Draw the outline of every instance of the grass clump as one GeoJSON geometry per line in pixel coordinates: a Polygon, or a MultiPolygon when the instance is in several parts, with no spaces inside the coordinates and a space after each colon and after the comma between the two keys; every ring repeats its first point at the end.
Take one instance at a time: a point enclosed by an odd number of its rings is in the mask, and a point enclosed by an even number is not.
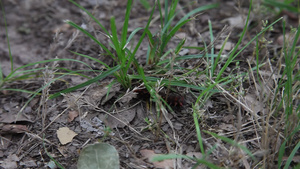
{"type": "MultiPolygon", "coordinates": [[[[243,158],[254,162],[253,166],[265,168],[272,168],[276,166],[279,168],[287,168],[292,166],[294,156],[299,149],[300,143],[293,137],[298,137],[296,133],[299,133],[300,116],[299,101],[297,101],[299,93],[299,67],[298,67],[300,52],[297,42],[299,38],[300,31],[300,27],[294,29],[294,37],[291,44],[285,38],[284,44],[281,50],[282,55],[278,57],[284,61],[279,69],[276,67],[277,72],[272,73],[279,74],[280,78],[276,79],[276,87],[271,90],[272,96],[267,100],[262,98],[266,96],[266,91],[260,91],[264,86],[268,86],[266,79],[262,79],[261,71],[265,64],[259,57],[260,54],[258,45],[261,44],[258,39],[264,39],[265,33],[272,29],[275,24],[283,19],[280,18],[268,25],[265,24],[262,30],[253,37],[245,46],[241,47],[242,41],[247,30],[247,26],[244,27],[243,31],[239,40],[232,51],[229,54],[224,63],[222,63],[221,56],[223,48],[229,38],[226,38],[220,51],[216,58],[207,58],[208,62],[206,74],[208,82],[206,85],[206,89],[201,92],[193,106],[193,114],[197,137],[202,155],[202,159],[179,155],[163,155],[153,159],[156,160],[183,158],[195,161],[194,168],[201,164],[214,168],[220,168],[210,164],[205,160],[207,157],[207,152],[214,152],[216,147],[222,148],[222,145],[214,145],[212,149],[206,150],[204,149],[201,125],[198,122],[204,120],[201,114],[204,106],[205,100],[209,99],[214,93],[209,89],[217,88],[225,97],[229,97],[230,100],[252,114],[256,124],[262,128],[262,139],[259,141],[262,146],[260,148],[265,151],[263,159],[258,162],[256,158],[255,152],[251,152],[248,148],[239,144],[239,137],[242,127],[242,116],[240,112],[237,114],[238,119],[237,126],[238,130],[235,135],[236,139],[232,140],[221,135],[210,132],[204,131],[206,133],[212,135],[214,139],[219,139],[227,143],[231,144],[232,148],[238,151],[242,150],[244,153],[240,154],[241,159],[234,159],[237,157],[227,157],[227,159],[232,160],[232,164],[227,165],[229,168],[233,167],[235,168],[242,163],[243,158]],[[257,78],[253,77],[256,89],[262,93],[257,99],[263,102],[268,108],[263,110],[266,116],[260,116],[246,103],[241,100],[246,97],[246,92],[238,93],[237,91],[227,90],[226,86],[232,84],[242,77],[253,76],[256,72],[257,78]],[[225,72],[229,65],[234,65],[234,63],[238,63],[236,59],[241,53],[254,42],[256,42],[256,66],[248,68],[250,73],[245,72],[238,74],[231,73],[230,76],[224,76],[225,72]],[[272,146],[275,144],[274,140],[278,140],[284,139],[280,147],[272,146]],[[269,131],[274,129],[274,125],[279,128],[275,128],[276,133],[269,131]],[[282,156],[288,157],[284,164],[282,156]],[[221,64],[222,66],[218,71],[217,66],[221,64]],[[281,124],[285,124],[283,128],[280,128],[281,124]],[[275,122],[269,119],[276,118],[275,122]],[[260,119],[264,119],[262,122],[260,119]]],[[[251,9],[251,2],[245,26],[246,25],[248,25],[251,9]]],[[[283,36],[285,37],[285,21],[283,21],[283,36]]],[[[245,160],[243,163],[246,165],[245,160]]],[[[300,166],[298,164],[296,168],[300,166]]]]}

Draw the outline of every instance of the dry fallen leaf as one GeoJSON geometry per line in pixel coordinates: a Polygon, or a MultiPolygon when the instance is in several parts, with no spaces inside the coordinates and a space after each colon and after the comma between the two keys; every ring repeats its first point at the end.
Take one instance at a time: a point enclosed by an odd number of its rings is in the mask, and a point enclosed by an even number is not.
{"type": "Polygon", "coordinates": [[[123,104],[128,104],[132,99],[137,97],[137,93],[133,92],[129,92],[127,93],[118,100],[118,102],[119,102],[123,104]]]}
{"type": "Polygon", "coordinates": [[[104,131],[105,126],[102,120],[97,117],[94,117],[90,120],[89,120],[85,118],[81,119],[80,124],[81,128],[85,129],[87,133],[88,132],[95,132],[96,134],[96,136],[103,136],[105,134],[104,131]]]}
{"type": "Polygon", "coordinates": [[[227,123],[231,122],[232,120],[236,118],[233,114],[228,114],[230,115],[227,115],[223,117],[223,121],[227,123]]]}
{"type": "Polygon", "coordinates": [[[68,122],[72,122],[79,114],[79,112],[77,111],[69,111],[68,116],[68,122]]]}
{"type": "Polygon", "coordinates": [[[203,157],[202,153],[198,152],[188,152],[186,155],[190,157],[196,158],[199,159],[203,158],[203,157]]]}
{"type": "Polygon", "coordinates": [[[116,92],[118,92],[120,89],[120,85],[117,83],[110,87],[109,86],[108,87],[109,83],[103,83],[102,85],[91,88],[89,90],[86,96],[91,102],[94,102],[94,104],[99,104],[100,102],[102,106],[103,105],[114,96],[115,96],[116,92]],[[109,94],[108,92],[109,90],[109,94]]]}
{"type": "Polygon", "coordinates": [[[0,122],[5,123],[12,123],[21,121],[24,122],[28,122],[33,123],[33,121],[26,116],[21,113],[1,113],[0,116],[0,122]]]}
{"type": "Polygon", "coordinates": [[[18,168],[17,161],[18,163],[20,159],[15,154],[11,154],[13,155],[9,155],[6,159],[5,158],[1,164],[1,168],[2,167],[6,169],[13,169],[18,168]]]}
{"type": "Polygon", "coordinates": [[[221,125],[219,125],[220,129],[221,129],[225,131],[237,131],[237,129],[233,126],[235,125],[229,124],[221,123],[221,125]]]}
{"type": "Polygon", "coordinates": [[[122,128],[129,124],[134,118],[136,114],[136,108],[133,108],[119,113],[118,114],[114,114],[114,117],[110,116],[107,117],[106,122],[108,124],[105,124],[111,128],[122,128]]]}
{"type": "Polygon", "coordinates": [[[245,18],[244,18],[240,15],[232,17],[230,17],[225,19],[225,21],[228,21],[230,26],[233,27],[243,29],[245,25],[245,20],[246,22],[245,18]]]}
{"type": "Polygon", "coordinates": [[[256,99],[256,97],[252,94],[248,94],[243,98],[245,98],[245,102],[246,104],[255,114],[263,110],[264,108],[264,104],[256,99]]]}
{"type": "MultiPolygon", "coordinates": [[[[173,168],[174,160],[170,159],[167,160],[152,162],[155,167],[158,168],[168,169],[173,168]]],[[[144,150],[140,150],[140,152],[142,156],[147,158],[150,162],[152,158],[157,155],[162,155],[160,154],[156,154],[153,150],[149,150],[145,149],[144,150]]]]}
{"type": "MultiPolygon", "coordinates": [[[[295,34],[287,33],[286,32],[285,37],[282,35],[281,35],[277,38],[276,43],[281,46],[285,45],[284,44],[284,37],[286,41],[287,42],[292,43],[293,42],[295,38],[295,34]]],[[[299,44],[300,40],[300,38],[297,40],[297,44],[299,44]]]]}
{"type": "Polygon", "coordinates": [[[187,35],[185,32],[178,32],[180,33],[176,33],[174,37],[181,40],[184,39],[186,39],[187,35]]]}
{"type": "Polygon", "coordinates": [[[29,131],[26,125],[16,124],[4,124],[0,123],[0,134],[16,133],[22,133],[27,132],[29,131]]]}
{"type": "MultiPolygon", "coordinates": [[[[224,47],[225,52],[226,51],[229,51],[233,49],[234,45],[233,43],[229,42],[227,42],[224,47]]],[[[222,48],[223,44],[219,44],[214,47],[219,50],[222,48]]]]}
{"type": "Polygon", "coordinates": [[[73,131],[71,130],[67,127],[61,127],[63,128],[59,128],[57,131],[57,136],[62,145],[64,145],[72,141],[72,140],[77,134],[73,131]]]}

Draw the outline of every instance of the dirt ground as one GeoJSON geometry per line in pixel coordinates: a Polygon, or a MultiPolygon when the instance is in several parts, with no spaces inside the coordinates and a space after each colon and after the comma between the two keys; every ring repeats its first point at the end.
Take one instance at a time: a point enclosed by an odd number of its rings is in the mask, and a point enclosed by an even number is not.
{"type": "MultiPolygon", "coordinates": [[[[169,101],[174,111],[162,120],[160,126],[162,132],[157,132],[150,124],[145,121],[146,117],[153,121],[151,111],[155,108],[153,103],[139,95],[129,101],[116,100],[127,92],[118,83],[112,87],[109,97],[105,99],[107,89],[106,85],[114,78],[110,77],[84,89],[50,100],[37,95],[26,107],[20,117],[16,115],[31,96],[27,93],[8,91],[0,92],[1,137],[0,152],[0,166],[7,169],[12,168],[49,168],[51,160],[47,152],[58,162],[66,168],[76,168],[80,150],[88,144],[99,142],[105,142],[115,146],[119,154],[121,168],[165,168],[147,160],[148,154],[157,154],[178,153],[201,158],[191,106],[197,99],[185,89],[180,88],[173,94],[173,98],[180,97],[177,93],[183,93],[184,99],[180,101],[169,101]],[[63,144],[58,138],[57,131],[65,126],[77,134],[70,142],[63,144]],[[3,126],[8,126],[10,130],[17,128],[13,133],[9,133],[3,126]],[[76,102],[76,96],[81,96],[81,102],[76,102]],[[110,116],[109,113],[122,120],[121,122],[110,116]],[[106,131],[107,127],[111,127],[111,132],[106,131]],[[171,121],[172,127],[165,118],[171,121]],[[14,123],[17,116],[18,122],[14,123]]],[[[84,25],[102,40],[107,40],[101,34],[96,24],[85,14],[74,5],[67,1],[51,0],[28,0],[24,1],[10,0],[2,0],[5,11],[9,40],[15,68],[31,63],[48,59],[61,58],[77,59],[87,63],[95,70],[104,68],[97,63],[68,52],[74,51],[94,57],[99,59],[102,51],[99,46],[84,35],[65,23],[64,20],[70,20],[80,25],[84,25]]],[[[220,1],[200,1],[195,5],[190,5],[186,2],[179,4],[184,8],[175,20],[179,20],[184,14],[197,7],[211,3],[219,2],[221,7],[204,12],[197,16],[195,20],[185,26],[177,35],[187,37],[187,46],[203,46],[203,41],[210,44],[208,24],[209,19],[212,23],[214,36],[216,37],[215,46],[219,50],[227,35],[231,33],[226,49],[228,53],[237,42],[242,31],[243,21],[247,15],[248,3],[239,4],[233,0],[220,1]]],[[[202,129],[224,135],[233,139],[235,138],[236,122],[238,107],[229,100],[219,94],[215,94],[206,102],[203,117],[200,125],[202,129]]],[[[115,16],[120,33],[127,4],[121,0],[86,0],[79,3],[92,13],[108,29],[111,16],[115,16]]],[[[258,131],[253,129],[251,115],[243,109],[243,136],[242,140],[253,140],[246,143],[247,148],[255,152],[260,148],[256,139],[258,131]]],[[[6,39],[3,15],[1,15],[0,26],[0,58],[4,76],[8,76],[11,69],[8,46],[6,39]]],[[[136,1],[133,7],[129,24],[129,33],[138,27],[144,27],[150,14],[141,4],[136,1]]],[[[264,14],[254,8],[248,33],[241,46],[243,46],[260,31],[262,24],[261,20],[267,20],[274,21],[275,16],[264,14]]],[[[44,76],[10,83],[3,87],[36,91],[49,80],[44,76]]],[[[85,82],[85,78],[74,76],[68,76],[54,82],[46,92],[52,94],[61,90],[85,82]]],[[[213,153],[208,160],[221,167],[228,166],[239,168],[239,164],[232,164],[233,159],[238,157],[220,149],[217,154],[213,153]]],[[[248,70],[249,66],[246,60],[253,60],[254,43],[244,50],[238,57],[241,70],[248,70]]],[[[281,24],[276,24],[273,31],[264,36],[275,45],[281,46],[280,37],[282,33],[281,24]]],[[[86,69],[83,64],[65,61],[57,62],[58,67],[65,67],[72,70],[86,69]]],[[[221,144],[210,135],[202,133],[205,149],[209,149],[216,144],[221,144]]],[[[282,14],[288,24],[294,27],[298,26],[297,17],[287,14],[282,14]]],[[[138,52],[137,57],[140,63],[145,63],[146,41],[138,52]]],[[[182,160],[179,164],[177,160],[178,168],[189,168],[196,163],[189,160],[182,160]]],[[[54,67],[53,63],[36,64],[34,68],[43,67],[54,67]]],[[[153,32],[159,29],[159,20],[150,25],[153,32]]],[[[274,53],[261,51],[275,62],[274,53]]],[[[250,100],[255,93],[250,87],[248,91],[250,100]]],[[[104,62],[111,65],[113,60],[103,57],[104,62]]],[[[248,81],[243,84],[246,89],[252,84],[248,81]]],[[[191,49],[187,53],[194,54],[200,51],[191,49]]],[[[260,109],[264,106],[256,102],[256,109],[260,109]]],[[[177,42],[175,38],[170,45],[177,42]]],[[[261,110],[256,110],[259,115],[261,110]]],[[[140,84],[134,84],[135,88],[140,84]]],[[[158,16],[157,11],[154,17],[158,16]]],[[[161,164],[167,166],[170,164],[161,164]]]]}

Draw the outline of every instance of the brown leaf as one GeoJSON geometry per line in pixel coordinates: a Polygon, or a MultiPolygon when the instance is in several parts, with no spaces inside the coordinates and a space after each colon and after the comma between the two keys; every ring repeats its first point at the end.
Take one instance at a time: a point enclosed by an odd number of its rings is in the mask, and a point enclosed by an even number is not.
{"type": "Polygon", "coordinates": [[[33,121],[27,117],[20,113],[1,113],[0,116],[0,122],[5,123],[11,123],[21,121],[27,122],[31,122],[32,123],[33,121]]]}
{"type": "Polygon", "coordinates": [[[88,95],[85,97],[89,97],[89,101],[90,100],[96,103],[101,103],[101,105],[105,104],[108,100],[112,98],[116,93],[116,92],[120,90],[120,85],[118,83],[114,84],[110,89],[109,85],[108,87],[109,83],[105,83],[99,86],[94,87],[90,89],[89,90],[88,95]],[[107,96],[107,94],[109,90],[109,94],[107,96]]]}
{"type": "Polygon", "coordinates": [[[107,95],[104,95],[106,96],[102,98],[101,105],[103,105],[112,98],[116,95],[116,92],[111,92],[107,95]]]}
{"type": "MultiPolygon", "coordinates": [[[[284,44],[284,37],[287,43],[288,41],[289,43],[293,42],[295,38],[295,34],[287,33],[286,32],[285,37],[282,35],[281,35],[277,38],[276,42],[278,45],[283,46],[284,44]]],[[[298,45],[300,41],[300,37],[297,41],[297,43],[298,45]]]]}
{"type": "Polygon", "coordinates": [[[28,131],[28,129],[26,125],[14,124],[4,124],[6,125],[1,125],[0,132],[1,134],[16,133],[23,133],[28,131]]]}
{"type": "MultiPolygon", "coordinates": [[[[227,42],[224,47],[223,49],[226,51],[232,50],[232,49],[234,46],[234,44],[230,42],[227,42]]],[[[219,44],[214,47],[219,50],[220,49],[222,48],[223,44],[219,44]]]]}
{"type": "Polygon", "coordinates": [[[12,141],[13,135],[11,134],[4,134],[0,137],[4,137],[3,138],[0,145],[0,150],[3,150],[1,151],[6,150],[7,150],[7,149],[13,142],[12,141]]]}
{"type": "Polygon", "coordinates": [[[118,102],[123,103],[121,104],[125,104],[130,103],[128,102],[132,100],[132,99],[137,97],[137,93],[133,92],[128,92],[130,93],[127,93],[118,100],[118,102]]]}
{"type": "MultiPolygon", "coordinates": [[[[168,169],[173,168],[174,160],[170,159],[167,160],[159,161],[152,162],[155,167],[158,168],[168,169]]],[[[150,161],[151,161],[154,156],[160,155],[162,154],[156,154],[153,150],[149,150],[145,149],[144,150],[140,150],[140,152],[142,156],[147,158],[149,162],[150,161]]]]}
{"type": "Polygon", "coordinates": [[[203,158],[203,157],[202,153],[198,152],[188,152],[186,155],[191,157],[199,159],[203,158]]]}
{"type": "Polygon", "coordinates": [[[245,25],[245,21],[243,17],[241,15],[237,15],[239,16],[230,17],[224,20],[228,21],[230,26],[233,27],[241,29],[243,29],[245,25]]]}
{"type": "Polygon", "coordinates": [[[72,122],[79,114],[79,112],[77,111],[69,111],[68,116],[68,122],[72,122]]]}
{"type": "Polygon", "coordinates": [[[231,122],[232,120],[236,118],[234,115],[230,114],[228,115],[227,115],[223,117],[223,121],[227,123],[231,122]]]}
{"type": "Polygon", "coordinates": [[[251,94],[247,94],[244,98],[245,98],[245,102],[246,104],[255,114],[263,110],[264,108],[264,104],[261,102],[257,100],[255,96],[251,94]]]}
{"type": "Polygon", "coordinates": [[[6,169],[11,169],[18,168],[18,166],[16,162],[20,161],[19,160],[19,159],[15,154],[11,154],[13,155],[9,155],[6,159],[4,159],[1,165],[1,167],[5,168],[6,169]]]}
{"type": "Polygon", "coordinates": [[[236,131],[237,130],[232,124],[228,124],[222,123],[223,124],[219,125],[220,129],[223,129],[225,131],[236,131]]]}
{"type": "Polygon", "coordinates": [[[185,32],[178,32],[180,33],[176,33],[174,37],[180,40],[185,39],[186,39],[187,35],[185,32]]]}
{"type": "Polygon", "coordinates": [[[110,116],[107,117],[106,121],[107,125],[111,128],[122,128],[129,124],[134,118],[136,114],[136,108],[133,108],[119,113],[118,114],[114,114],[114,117],[110,116]]]}

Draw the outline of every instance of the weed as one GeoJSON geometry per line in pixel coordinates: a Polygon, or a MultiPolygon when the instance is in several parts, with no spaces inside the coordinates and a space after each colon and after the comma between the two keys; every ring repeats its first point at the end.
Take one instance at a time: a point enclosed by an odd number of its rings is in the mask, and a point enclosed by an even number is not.
{"type": "Polygon", "coordinates": [[[276,12],[277,14],[281,14],[283,10],[286,10],[291,12],[298,13],[299,15],[300,11],[299,5],[300,5],[298,0],[298,2],[294,0],[288,0],[280,1],[274,0],[276,1],[270,0],[264,0],[263,3],[263,5],[268,6],[266,7],[272,8],[270,11],[276,12]],[[295,7],[295,3],[297,3],[296,5],[295,7]],[[274,8],[275,8],[277,9],[274,10],[274,8]]]}

